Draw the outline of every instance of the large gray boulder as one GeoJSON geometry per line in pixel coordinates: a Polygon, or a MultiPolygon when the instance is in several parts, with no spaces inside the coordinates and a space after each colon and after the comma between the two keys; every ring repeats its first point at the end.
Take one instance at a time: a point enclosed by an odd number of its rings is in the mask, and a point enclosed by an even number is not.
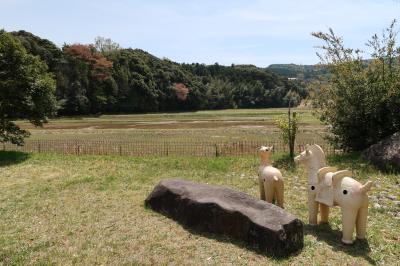
{"type": "Polygon", "coordinates": [[[371,146],[362,152],[362,157],[369,161],[380,169],[383,170],[391,170],[400,171],[400,131],[391,136],[371,146]]]}
{"type": "Polygon", "coordinates": [[[158,184],[147,198],[144,203],[155,211],[162,213],[176,220],[185,226],[195,230],[227,235],[246,242],[266,253],[278,257],[284,257],[303,248],[303,223],[293,215],[274,205],[257,199],[247,194],[224,187],[197,183],[178,179],[164,179],[158,184]]]}

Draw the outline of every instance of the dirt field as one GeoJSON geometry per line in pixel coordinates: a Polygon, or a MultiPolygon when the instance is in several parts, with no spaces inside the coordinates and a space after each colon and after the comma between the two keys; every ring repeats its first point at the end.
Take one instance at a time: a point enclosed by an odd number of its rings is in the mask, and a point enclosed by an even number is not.
{"type": "MultiPolygon", "coordinates": [[[[241,140],[280,140],[279,132],[275,125],[276,118],[287,114],[287,109],[241,109],[235,110],[201,111],[195,112],[127,115],[107,115],[95,117],[61,118],[51,120],[42,128],[36,128],[24,120],[17,123],[32,132],[31,140],[40,140],[44,139],[57,140],[61,139],[70,140],[110,140],[151,141],[155,140],[164,141],[177,141],[208,140],[222,141],[241,140]]],[[[325,131],[325,127],[312,115],[311,109],[303,108],[294,109],[298,114],[300,122],[298,141],[320,140],[325,131]]]]}

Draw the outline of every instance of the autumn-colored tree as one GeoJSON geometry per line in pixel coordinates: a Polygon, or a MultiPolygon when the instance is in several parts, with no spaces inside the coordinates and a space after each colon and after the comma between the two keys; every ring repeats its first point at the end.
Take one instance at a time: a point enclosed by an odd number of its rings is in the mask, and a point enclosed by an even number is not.
{"type": "Polygon", "coordinates": [[[68,46],[67,45],[64,49],[64,52],[70,55],[78,57],[84,60],[89,61],[91,60],[93,56],[93,52],[90,45],[78,44],[73,44],[68,46]]]}
{"type": "Polygon", "coordinates": [[[173,88],[178,99],[178,100],[183,101],[187,100],[187,99],[189,92],[189,88],[187,88],[185,84],[181,83],[174,83],[173,86],[173,88]]]}
{"type": "Polygon", "coordinates": [[[91,73],[93,77],[99,80],[104,80],[108,78],[110,74],[110,71],[112,67],[113,63],[103,56],[102,54],[98,53],[93,45],[74,44],[66,47],[64,50],[67,54],[77,57],[89,63],[91,69],[91,73]]]}

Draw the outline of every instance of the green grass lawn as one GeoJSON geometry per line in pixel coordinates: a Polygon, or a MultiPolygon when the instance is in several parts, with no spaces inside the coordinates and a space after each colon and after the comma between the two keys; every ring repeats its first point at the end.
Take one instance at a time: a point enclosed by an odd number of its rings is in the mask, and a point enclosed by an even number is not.
{"type": "MultiPolygon", "coordinates": [[[[372,188],[367,242],[357,242],[352,246],[345,246],[340,243],[340,208],[333,208],[329,226],[305,227],[304,249],[293,257],[279,260],[263,255],[242,243],[224,236],[190,232],[174,221],[144,207],[143,201],[160,179],[168,177],[180,177],[196,181],[227,186],[259,197],[256,175],[258,161],[255,157],[243,158],[205,158],[185,157],[143,158],[103,156],[65,156],[49,154],[29,154],[10,152],[0,152],[0,265],[51,264],[69,265],[74,264],[88,265],[97,264],[199,265],[206,264],[264,265],[269,264],[304,265],[358,265],[368,264],[395,265],[399,263],[400,251],[399,176],[381,173],[359,160],[356,154],[330,158],[330,164],[354,169],[358,180],[364,182],[368,179],[375,180],[378,185],[372,188]]],[[[278,163],[284,169],[286,210],[296,215],[307,224],[306,185],[306,176],[302,168],[294,169],[278,163]]]]}

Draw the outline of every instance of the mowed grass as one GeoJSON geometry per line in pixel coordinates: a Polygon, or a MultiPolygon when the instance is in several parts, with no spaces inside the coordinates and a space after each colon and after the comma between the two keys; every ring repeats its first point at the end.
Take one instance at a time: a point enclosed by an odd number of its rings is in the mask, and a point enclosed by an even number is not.
{"type": "MultiPolygon", "coordinates": [[[[20,126],[31,131],[33,140],[69,140],[73,139],[84,140],[115,140],[138,141],[151,141],[155,139],[163,141],[184,141],[189,142],[194,139],[198,141],[213,141],[252,140],[269,139],[273,141],[279,140],[279,131],[275,125],[276,118],[287,114],[287,108],[270,108],[268,109],[239,109],[204,111],[176,113],[139,114],[129,115],[106,115],[86,117],[64,117],[50,120],[43,128],[36,128],[26,121],[17,121],[20,126]]],[[[294,108],[293,111],[297,112],[300,120],[298,139],[302,141],[314,140],[319,141],[326,129],[312,113],[312,109],[306,108],[294,108]]]]}
{"type": "Polygon", "coordinates": [[[47,154],[30,154],[10,152],[0,152],[0,265],[52,264],[67,265],[75,264],[86,265],[100,264],[119,265],[202,265],[206,264],[263,265],[275,264],[294,265],[365,265],[369,264],[398,265],[400,255],[399,176],[381,173],[358,159],[356,154],[330,158],[330,164],[345,168],[352,168],[358,180],[365,182],[368,178],[377,182],[371,194],[367,242],[357,242],[351,246],[345,246],[340,243],[340,208],[332,208],[330,226],[307,226],[306,175],[303,168],[293,168],[286,165],[279,155],[274,155],[285,176],[285,192],[286,210],[296,215],[305,222],[304,250],[287,259],[277,259],[266,256],[238,241],[222,236],[188,231],[175,221],[144,207],[144,200],[161,178],[179,177],[200,182],[227,186],[258,197],[256,173],[258,159],[253,157],[243,158],[220,157],[216,158],[184,157],[142,158],[102,156],[66,156],[47,154]]]}

